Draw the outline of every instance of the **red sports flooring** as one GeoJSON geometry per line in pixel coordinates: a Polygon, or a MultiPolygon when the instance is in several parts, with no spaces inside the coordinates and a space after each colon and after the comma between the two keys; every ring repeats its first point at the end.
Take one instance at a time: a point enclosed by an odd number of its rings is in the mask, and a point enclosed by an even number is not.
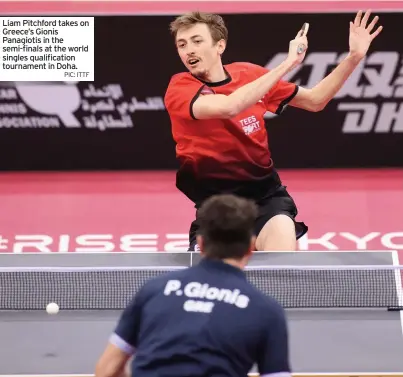
{"type": "MultiPolygon", "coordinates": [[[[187,249],[187,232],[194,215],[193,205],[175,188],[175,172],[109,172],[105,173],[4,173],[0,175],[0,252],[64,252],[87,251],[178,251],[187,249]]],[[[300,251],[385,250],[399,250],[403,256],[403,169],[397,170],[351,170],[283,171],[279,173],[299,207],[299,218],[309,226],[308,236],[299,241],[300,251]]]]}
{"type": "MultiPolygon", "coordinates": [[[[187,231],[194,213],[191,203],[175,189],[175,172],[121,172],[117,173],[22,173],[0,174],[0,252],[28,253],[32,255],[1,255],[1,267],[37,265],[35,251],[41,263],[61,263],[76,259],[77,265],[97,264],[99,255],[90,252],[110,251],[108,259],[134,259],[142,255],[133,251],[164,251],[187,250],[187,231]],[[74,251],[88,251],[84,256],[74,251]]],[[[329,256],[329,263],[342,262],[344,255],[347,263],[366,264],[372,260],[379,264],[388,259],[385,250],[400,250],[400,265],[403,261],[403,170],[362,170],[352,171],[334,170],[330,171],[285,171],[279,173],[299,207],[301,219],[310,226],[309,235],[299,242],[301,253],[305,252],[306,262],[315,261],[319,254],[329,256]],[[347,251],[384,250],[380,253],[340,253],[335,257],[329,253],[309,253],[309,251],[347,251]]],[[[300,377],[310,377],[322,375],[359,376],[369,375],[401,377],[403,340],[402,336],[403,312],[375,311],[305,310],[290,312],[289,317],[291,340],[290,346],[293,368],[300,377]]],[[[0,324],[0,348],[4,361],[1,372],[8,376],[34,373],[38,376],[64,376],[89,377],[116,320],[116,313],[112,311],[67,312],[63,311],[51,321],[44,312],[3,312],[0,324]],[[77,353],[77,341],[85,328],[91,347],[77,353]],[[21,330],[35,341],[21,343],[13,334],[21,330]],[[22,364],[14,356],[22,353],[26,356],[22,364]]],[[[395,281],[386,286],[380,281],[380,289],[394,289],[395,281]]],[[[358,281],[349,286],[360,294],[360,285],[358,281]]],[[[297,253],[285,253],[283,257],[297,257],[297,253]]],[[[401,295],[401,290],[396,279],[396,291],[401,295]]],[[[45,287],[38,296],[46,293],[45,287]]]]}

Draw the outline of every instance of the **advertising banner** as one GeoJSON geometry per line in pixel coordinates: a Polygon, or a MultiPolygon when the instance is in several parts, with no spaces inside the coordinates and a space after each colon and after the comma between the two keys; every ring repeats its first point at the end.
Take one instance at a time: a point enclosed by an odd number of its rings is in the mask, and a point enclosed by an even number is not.
{"type": "MultiPolygon", "coordinates": [[[[42,253],[105,252],[139,252],[143,251],[163,252],[186,251],[188,247],[188,231],[196,213],[192,205],[184,196],[179,194],[174,184],[175,172],[111,172],[107,173],[66,173],[10,174],[0,193],[0,205],[5,216],[0,217],[0,252],[13,254],[42,253]]],[[[402,170],[380,170],[316,171],[283,171],[279,173],[299,208],[298,218],[309,226],[308,234],[298,241],[299,251],[336,251],[397,250],[403,254],[403,198],[401,192],[403,177],[402,170]]]]}
{"type": "MultiPolygon", "coordinates": [[[[115,16],[97,16],[95,20],[95,81],[91,83],[80,82],[58,83],[0,82],[0,170],[26,170],[137,169],[151,170],[175,169],[177,165],[169,118],[165,110],[163,99],[170,76],[185,69],[178,57],[168,28],[173,15],[115,16]]],[[[403,166],[403,45],[399,40],[402,13],[380,13],[380,22],[385,28],[371,46],[367,56],[337,95],[322,112],[313,113],[290,107],[280,116],[267,115],[267,125],[270,145],[276,165],[280,168],[309,168],[403,166]]],[[[284,78],[309,88],[317,84],[341,61],[348,51],[349,22],[354,16],[353,12],[346,13],[252,14],[226,14],[225,18],[229,31],[229,39],[223,62],[246,61],[272,68],[285,59],[289,43],[304,22],[310,22],[309,49],[304,62],[284,78]]]]}

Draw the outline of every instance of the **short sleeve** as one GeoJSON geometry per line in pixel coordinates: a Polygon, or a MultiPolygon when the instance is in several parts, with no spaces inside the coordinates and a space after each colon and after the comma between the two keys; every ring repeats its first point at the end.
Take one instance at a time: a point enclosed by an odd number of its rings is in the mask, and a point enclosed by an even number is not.
{"type": "Polygon", "coordinates": [[[116,327],[109,340],[109,342],[113,344],[126,353],[130,355],[134,354],[135,350],[137,346],[138,336],[140,329],[142,310],[145,300],[144,286],[129,303],[122,313],[116,327]]]}
{"type": "Polygon", "coordinates": [[[205,85],[194,78],[185,76],[178,77],[180,78],[173,77],[169,84],[164,98],[165,106],[170,116],[173,116],[184,119],[195,119],[192,108],[193,104],[201,93],[205,85]]]}
{"type": "MultiPolygon", "coordinates": [[[[296,84],[283,80],[279,80],[275,86],[265,95],[263,101],[267,110],[268,111],[278,115],[282,113],[291,100],[294,98],[297,93],[299,88],[296,84]]],[[[255,69],[259,76],[259,77],[270,71],[265,68],[260,66],[254,65],[254,69],[255,69]]]]}
{"type": "Polygon", "coordinates": [[[279,81],[273,89],[265,96],[264,101],[267,110],[278,115],[282,113],[291,100],[294,98],[298,91],[299,87],[295,84],[284,81],[279,81]]]}
{"type": "Polygon", "coordinates": [[[269,305],[266,311],[267,316],[265,316],[265,327],[262,333],[262,340],[259,349],[259,353],[257,363],[259,373],[261,377],[266,377],[281,373],[282,376],[287,377],[287,376],[291,377],[291,369],[289,361],[288,328],[287,329],[286,317],[283,309],[278,303],[269,305]]]}

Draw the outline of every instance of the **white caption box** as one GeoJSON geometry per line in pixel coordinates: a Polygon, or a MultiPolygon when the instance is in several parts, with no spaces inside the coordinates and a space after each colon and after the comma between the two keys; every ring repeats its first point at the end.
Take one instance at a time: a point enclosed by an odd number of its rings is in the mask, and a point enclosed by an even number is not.
{"type": "Polygon", "coordinates": [[[64,81],[94,81],[94,17],[62,17],[0,17],[0,81],[32,81],[53,82],[64,81]]]}

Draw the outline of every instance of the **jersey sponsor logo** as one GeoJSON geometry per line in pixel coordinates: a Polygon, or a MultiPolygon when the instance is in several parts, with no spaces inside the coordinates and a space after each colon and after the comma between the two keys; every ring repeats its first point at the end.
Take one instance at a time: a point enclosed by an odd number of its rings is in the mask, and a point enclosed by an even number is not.
{"type": "Polygon", "coordinates": [[[223,302],[234,306],[241,309],[245,309],[248,305],[250,300],[248,296],[241,294],[240,289],[233,289],[235,290],[219,288],[203,283],[193,281],[188,283],[182,287],[182,282],[179,280],[169,280],[166,284],[164,291],[164,295],[168,296],[175,295],[179,297],[184,297],[188,299],[184,302],[183,309],[189,312],[196,312],[211,313],[215,305],[215,302],[223,302]]]}
{"type": "MultiPolygon", "coordinates": [[[[345,114],[341,132],[348,134],[370,134],[403,133],[403,56],[395,51],[379,51],[372,53],[365,57],[333,99],[337,104],[337,110],[345,114]]],[[[347,53],[325,52],[312,52],[306,55],[304,62],[284,77],[284,79],[305,87],[312,88],[319,82],[339,63],[346,57],[347,53]]],[[[278,53],[266,65],[268,69],[275,67],[286,57],[286,53],[278,53]]],[[[271,113],[264,117],[273,117],[271,113]]]]}
{"type": "Polygon", "coordinates": [[[239,120],[240,123],[242,128],[246,135],[250,135],[260,130],[261,126],[260,125],[260,121],[253,115],[246,118],[239,120]]]}

